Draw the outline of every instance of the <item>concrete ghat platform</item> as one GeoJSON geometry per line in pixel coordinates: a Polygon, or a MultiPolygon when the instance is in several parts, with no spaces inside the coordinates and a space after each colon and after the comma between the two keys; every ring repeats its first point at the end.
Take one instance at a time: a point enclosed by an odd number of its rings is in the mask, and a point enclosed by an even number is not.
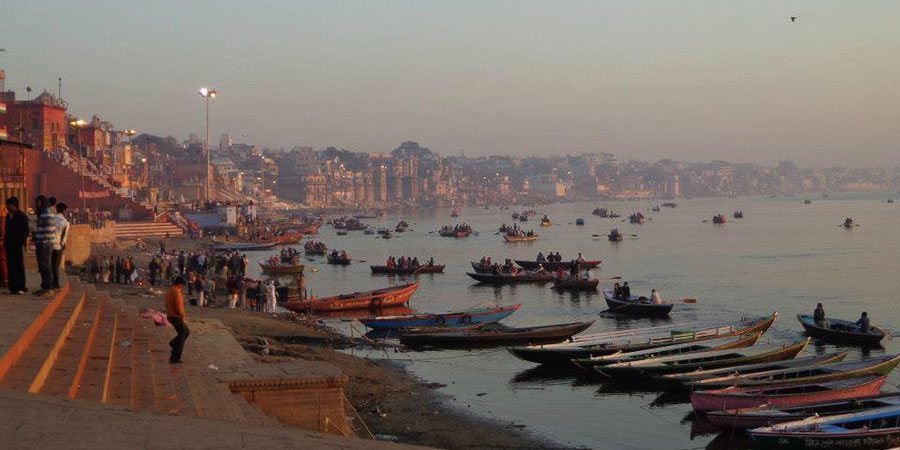
{"type": "Polygon", "coordinates": [[[289,449],[412,449],[416,447],[367,440],[343,438],[335,435],[275,426],[266,427],[213,419],[148,413],[105,404],[5,390],[0,390],[0,440],[4,449],[91,449],[110,448],[133,449],[209,448],[224,449],[246,448],[289,449]]]}

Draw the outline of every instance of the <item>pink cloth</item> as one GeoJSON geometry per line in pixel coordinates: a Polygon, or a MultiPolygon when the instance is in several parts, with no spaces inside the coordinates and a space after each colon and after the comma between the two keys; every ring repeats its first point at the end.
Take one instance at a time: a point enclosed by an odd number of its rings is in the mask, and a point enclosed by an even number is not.
{"type": "Polygon", "coordinates": [[[140,312],[140,316],[143,318],[148,318],[152,320],[156,326],[164,326],[169,325],[166,315],[162,312],[152,309],[146,309],[140,312]]]}

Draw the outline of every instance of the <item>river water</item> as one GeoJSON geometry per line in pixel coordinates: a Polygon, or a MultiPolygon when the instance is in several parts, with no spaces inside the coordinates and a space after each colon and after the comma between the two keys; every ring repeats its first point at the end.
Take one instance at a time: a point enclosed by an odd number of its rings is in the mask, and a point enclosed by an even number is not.
{"type": "MultiPolygon", "coordinates": [[[[464,309],[478,303],[523,304],[522,309],[504,322],[512,326],[527,326],[580,320],[597,320],[587,333],[656,325],[660,322],[601,314],[606,308],[601,294],[559,294],[548,286],[530,285],[496,287],[476,285],[466,274],[470,262],[488,254],[494,259],[533,259],[538,251],[558,251],[568,260],[581,251],[587,259],[603,259],[602,270],[593,272],[598,277],[619,275],[630,282],[633,292],[646,294],[654,287],[666,298],[697,298],[697,304],[677,304],[670,317],[673,322],[733,321],[741,316],[779,314],[779,319],[763,341],[786,342],[803,338],[795,314],[811,313],[817,301],[823,303],[828,316],[855,320],[866,309],[875,323],[894,331],[900,319],[897,296],[900,291],[900,204],[886,204],[887,194],[833,194],[827,198],[813,196],[679,199],[677,208],[650,212],[656,201],[552,204],[534,209],[555,221],[553,228],[540,228],[536,219],[526,224],[541,234],[539,242],[507,245],[495,232],[502,222],[510,223],[513,210],[465,208],[459,218],[450,218],[448,209],[424,210],[367,221],[374,227],[392,228],[402,218],[411,224],[411,230],[386,240],[356,232],[339,237],[326,225],[317,237],[331,248],[346,249],[355,260],[349,267],[327,266],[322,259],[307,262],[308,286],[319,296],[373,289],[406,282],[410,279],[370,275],[369,264],[382,264],[388,255],[414,255],[448,265],[445,274],[418,276],[421,286],[409,305],[420,312],[435,312],[464,309]],[[618,219],[600,219],[589,214],[596,205],[610,207],[624,215],[638,210],[652,218],[642,225],[631,225],[618,219]],[[465,221],[480,233],[465,239],[440,238],[435,231],[442,225],[465,221]],[[611,243],[604,236],[615,226],[630,237],[619,243],[611,243]],[[714,225],[708,221],[716,212],[728,215],[728,224],[714,225]],[[851,230],[839,226],[845,217],[852,217],[860,226],[851,230]],[[745,219],[729,219],[734,210],[743,210],[745,219]],[[573,225],[578,217],[586,218],[585,226],[573,225]]],[[[442,389],[461,408],[481,416],[511,421],[561,445],[606,449],[753,448],[745,437],[710,433],[692,419],[686,397],[647,388],[636,391],[568,375],[549,373],[500,349],[373,353],[369,356],[405,362],[408,371],[428,381],[448,385],[442,389]]],[[[900,339],[885,339],[883,348],[865,353],[852,347],[846,361],[900,351],[900,339]]],[[[330,319],[331,324],[349,333],[353,322],[330,319]]],[[[810,346],[806,352],[834,351],[834,346],[810,346]]],[[[893,374],[884,390],[894,390],[900,376],[893,374]]],[[[251,254],[251,259],[262,259],[265,254],[251,254]]]]}

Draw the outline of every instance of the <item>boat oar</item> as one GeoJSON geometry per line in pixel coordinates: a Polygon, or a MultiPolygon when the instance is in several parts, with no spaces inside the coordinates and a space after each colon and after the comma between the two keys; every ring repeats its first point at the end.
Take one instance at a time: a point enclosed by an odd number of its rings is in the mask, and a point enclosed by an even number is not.
{"type": "Polygon", "coordinates": [[[698,303],[697,299],[693,298],[683,298],[681,299],[675,299],[670,301],[673,302],[680,302],[694,304],[698,303]]]}

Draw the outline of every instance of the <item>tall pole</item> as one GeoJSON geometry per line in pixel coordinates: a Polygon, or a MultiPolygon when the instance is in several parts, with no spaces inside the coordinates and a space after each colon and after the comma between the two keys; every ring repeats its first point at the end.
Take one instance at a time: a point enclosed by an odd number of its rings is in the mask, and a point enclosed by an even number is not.
{"type": "Polygon", "coordinates": [[[211,177],[210,158],[209,135],[209,103],[210,97],[206,95],[205,99],[206,107],[206,134],[205,139],[206,161],[206,203],[210,203],[210,187],[211,177]]]}

